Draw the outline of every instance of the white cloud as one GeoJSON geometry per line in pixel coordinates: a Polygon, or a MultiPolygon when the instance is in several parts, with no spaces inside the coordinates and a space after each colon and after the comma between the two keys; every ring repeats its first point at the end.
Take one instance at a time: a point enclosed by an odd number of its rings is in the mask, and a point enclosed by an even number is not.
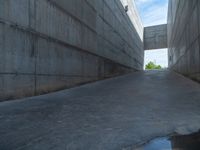
{"type": "Polygon", "coordinates": [[[140,13],[141,18],[144,26],[148,26],[160,24],[163,24],[167,22],[167,18],[168,2],[167,0],[135,0],[140,13]]]}
{"type": "Polygon", "coordinates": [[[149,8],[148,11],[144,12],[144,16],[142,17],[144,17],[143,21],[144,19],[144,26],[148,26],[160,24],[164,24],[167,23],[167,9],[168,7],[166,3],[165,5],[161,6],[158,5],[157,7],[156,5],[149,8]]]}
{"type": "Polygon", "coordinates": [[[134,1],[138,4],[141,4],[153,1],[151,0],[136,0],[134,1]]]}

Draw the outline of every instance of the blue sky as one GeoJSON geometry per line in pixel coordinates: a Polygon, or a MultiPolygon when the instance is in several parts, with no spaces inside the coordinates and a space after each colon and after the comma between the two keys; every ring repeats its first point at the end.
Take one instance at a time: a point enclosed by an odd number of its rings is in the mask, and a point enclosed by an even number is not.
{"type": "MultiPolygon", "coordinates": [[[[149,26],[161,24],[166,24],[167,22],[167,16],[168,4],[168,0],[135,0],[141,18],[144,26],[149,26]]],[[[159,50],[145,51],[145,64],[146,64],[150,61],[151,61],[155,62],[163,67],[167,67],[168,66],[167,49],[161,49],[163,50],[159,50]]]]}

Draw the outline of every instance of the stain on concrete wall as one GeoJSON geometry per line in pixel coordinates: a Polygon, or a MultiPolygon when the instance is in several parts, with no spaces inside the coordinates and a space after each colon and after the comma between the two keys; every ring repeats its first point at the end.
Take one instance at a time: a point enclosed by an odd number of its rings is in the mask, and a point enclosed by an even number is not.
{"type": "Polygon", "coordinates": [[[1,0],[0,3],[0,101],[8,99],[37,95],[71,87],[79,84],[97,80],[122,74],[132,71],[141,70],[143,66],[143,43],[128,14],[124,11],[124,7],[120,0],[66,0],[1,0]]]}
{"type": "Polygon", "coordinates": [[[195,80],[200,81],[200,46],[199,48],[200,42],[200,14],[200,1],[198,0],[170,0],[169,2],[168,27],[168,36],[169,58],[169,66],[171,69],[176,71],[195,80]]]}

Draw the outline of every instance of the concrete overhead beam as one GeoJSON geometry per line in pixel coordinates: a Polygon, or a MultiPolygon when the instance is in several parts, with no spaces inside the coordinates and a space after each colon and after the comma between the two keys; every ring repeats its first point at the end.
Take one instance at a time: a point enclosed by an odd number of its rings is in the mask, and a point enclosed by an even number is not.
{"type": "Polygon", "coordinates": [[[160,25],[147,27],[144,28],[144,50],[150,50],[154,49],[167,48],[167,24],[162,24],[164,25],[160,25]]]}

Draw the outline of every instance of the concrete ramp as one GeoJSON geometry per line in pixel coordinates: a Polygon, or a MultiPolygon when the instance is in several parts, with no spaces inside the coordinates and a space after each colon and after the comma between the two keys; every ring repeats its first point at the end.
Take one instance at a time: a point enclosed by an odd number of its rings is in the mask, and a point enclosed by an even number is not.
{"type": "Polygon", "coordinates": [[[163,48],[167,48],[167,25],[165,24],[163,25],[159,25],[155,26],[147,27],[144,28],[144,50],[159,49],[163,48]]]}
{"type": "Polygon", "coordinates": [[[110,79],[47,95],[20,100],[0,103],[0,149],[3,150],[123,150],[135,149],[134,147],[155,137],[168,135],[175,132],[185,134],[196,131],[200,128],[200,85],[182,76],[172,72],[166,71],[149,71],[145,72],[139,72],[116,78],[110,79]]]}

